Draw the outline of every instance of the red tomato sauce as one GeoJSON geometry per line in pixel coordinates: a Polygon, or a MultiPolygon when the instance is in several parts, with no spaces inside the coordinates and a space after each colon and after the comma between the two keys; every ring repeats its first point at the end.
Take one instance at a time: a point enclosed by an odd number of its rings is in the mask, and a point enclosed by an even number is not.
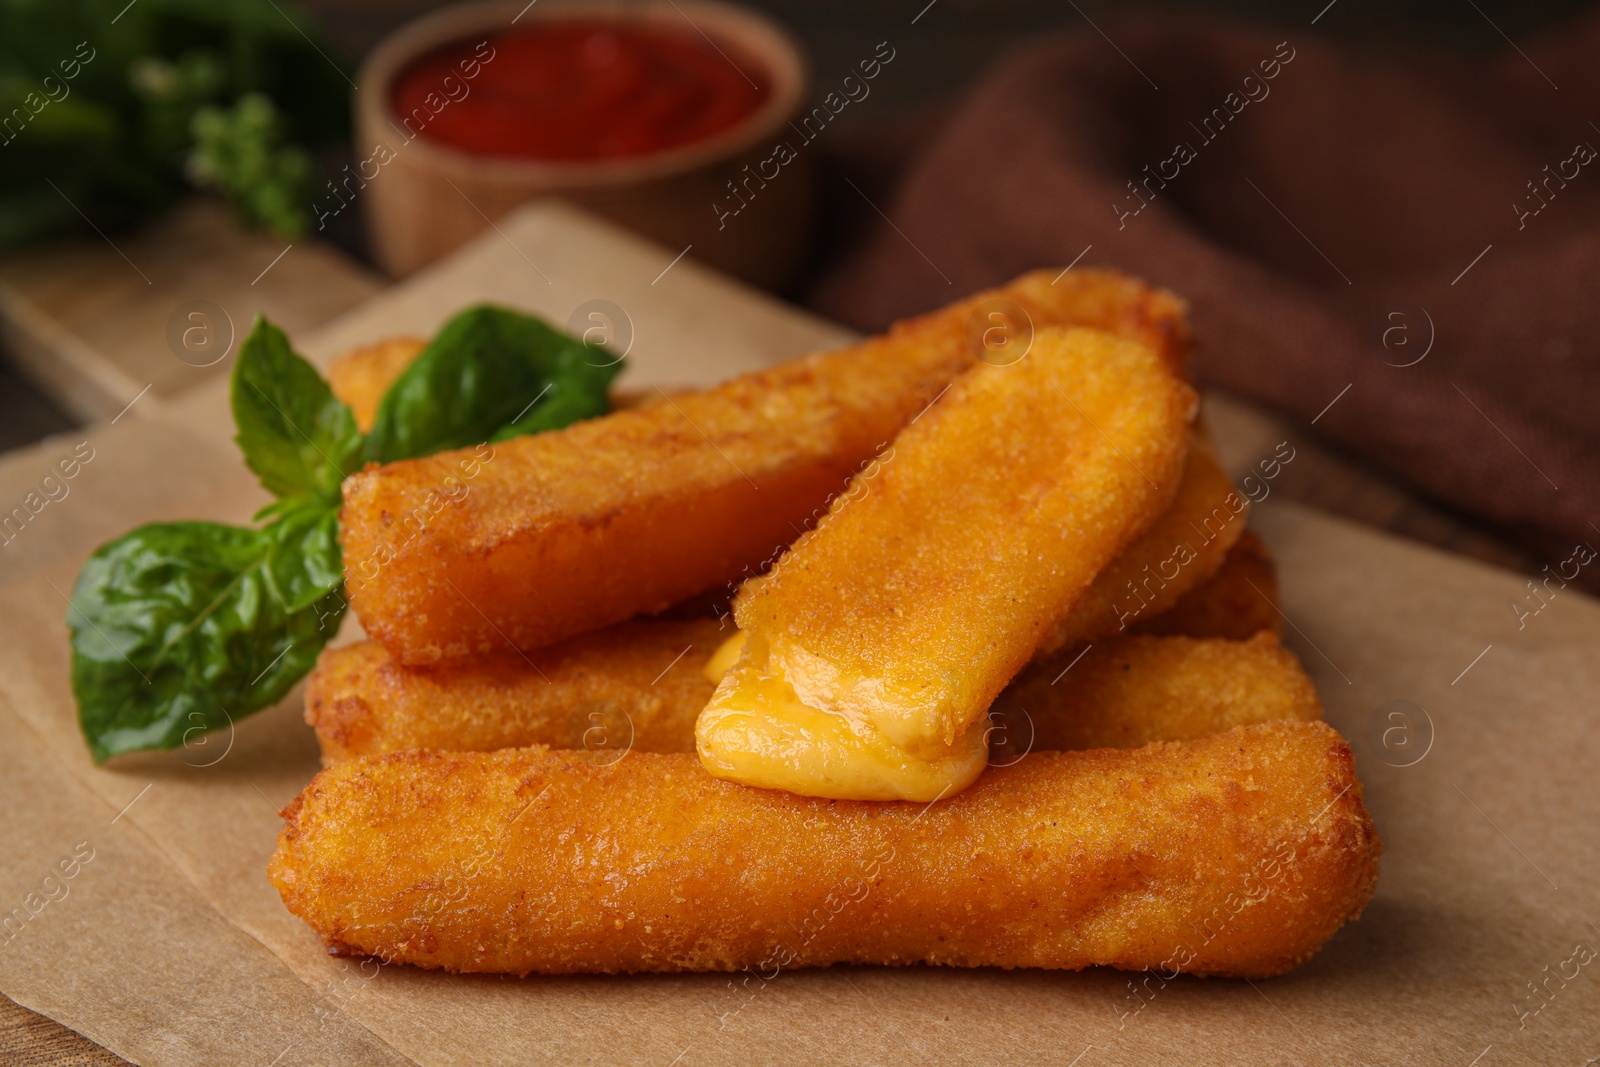
{"type": "Polygon", "coordinates": [[[474,39],[445,46],[413,62],[396,80],[391,98],[398,118],[409,131],[474,154],[544,161],[599,161],[644,156],[709,138],[728,130],[756,111],[770,95],[769,77],[759,64],[722,42],[714,45],[693,29],[622,21],[566,19],[536,22],[492,35],[486,45],[474,39]]]}

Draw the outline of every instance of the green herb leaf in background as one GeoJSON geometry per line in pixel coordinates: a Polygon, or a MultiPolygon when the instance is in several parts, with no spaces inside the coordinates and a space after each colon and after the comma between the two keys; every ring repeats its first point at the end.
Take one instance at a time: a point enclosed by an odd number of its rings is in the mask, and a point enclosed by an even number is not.
{"type": "Polygon", "coordinates": [[[210,105],[195,112],[191,126],[195,141],[185,169],[197,186],[220,191],[243,220],[290,240],[305,235],[309,221],[307,206],[313,199],[314,180],[312,158],[303,150],[287,142],[286,124],[280,112],[268,97],[260,93],[248,93],[230,109],[210,105]]]}
{"type": "MultiPolygon", "coordinates": [[[[186,161],[195,145],[194,117],[204,107],[221,108],[235,126],[227,139],[238,165],[215,182],[249,221],[287,231],[310,221],[311,199],[293,199],[307,151],[343,144],[349,135],[349,74],[333,59],[339,51],[290,0],[14,0],[0,1],[0,114],[13,120],[0,134],[0,247],[86,227],[78,208],[104,231],[137,222],[173,204],[188,188],[186,161]],[[260,107],[238,107],[250,94],[261,94],[273,104],[269,123],[260,107]]],[[[213,146],[199,155],[197,175],[221,159],[213,146]]]]}
{"type": "Polygon", "coordinates": [[[385,394],[366,442],[365,457],[368,461],[391,462],[557,427],[607,412],[607,387],[621,368],[602,348],[588,345],[555,330],[536,318],[488,305],[468,309],[452,318],[385,394]]]}
{"type": "Polygon", "coordinates": [[[97,549],[80,572],[67,618],[72,637],[72,681],[83,731],[96,761],[139,749],[178,747],[194,730],[220,727],[278,702],[313,665],[324,644],[336,633],[345,605],[338,525],[341,480],[367,456],[387,461],[561,426],[608,411],[607,387],[621,363],[525,314],[482,306],[455,316],[384,397],[372,436],[363,440],[351,413],[312,365],[294,351],[284,333],[260,317],[239,352],[230,383],[238,443],[249,466],[278,500],[258,513],[259,529],[201,521],[145,525],[97,549]]]}
{"type": "Polygon", "coordinates": [[[231,400],[237,431],[235,438],[248,466],[257,474],[265,488],[280,498],[308,495],[337,504],[340,482],[357,467],[363,440],[350,409],[337,399],[316,369],[293,350],[284,332],[259,315],[251,332],[241,346],[231,382],[231,400]]]}

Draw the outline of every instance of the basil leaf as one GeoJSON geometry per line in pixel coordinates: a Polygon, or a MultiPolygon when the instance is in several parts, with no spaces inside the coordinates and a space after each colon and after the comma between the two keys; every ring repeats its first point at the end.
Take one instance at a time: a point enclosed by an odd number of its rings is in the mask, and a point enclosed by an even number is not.
{"type": "Polygon", "coordinates": [[[390,462],[561,426],[609,411],[607,387],[622,367],[602,347],[590,346],[557,331],[536,318],[506,309],[485,305],[466,310],[452,318],[384,396],[363,453],[368,461],[390,462]]]}
{"type": "Polygon", "coordinates": [[[260,531],[268,540],[267,568],[275,592],[290,613],[303,610],[337,588],[343,581],[342,557],[339,539],[339,509],[317,500],[294,498],[278,510],[279,518],[260,531]]]}
{"type": "MultiPolygon", "coordinates": [[[[193,728],[216,728],[279,701],[311,667],[324,644],[335,632],[345,605],[337,590],[299,610],[291,610],[280,593],[270,565],[275,553],[298,552],[318,539],[309,533],[317,523],[279,523],[262,531],[207,522],[183,522],[142,526],[96,550],[79,574],[68,615],[72,644],[72,682],[83,731],[96,762],[136,749],[178,747],[193,728]],[[298,538],[280,536],[292,528],[308,532],[298,538]]],[[[309,593],[309,584],[301,583],[296,596],[303,601],[309,593]]]]}
{"type": "Polygon", "coordinates": [[[247,463],[268,490],[280,498],[307,494],[337,504],[341,480],[358,466],[362,439],[350,409],[335,397],[325,380],[311,364],[294,352],[284,332],[258,315],[251,333],[242,344],[231,380],[231,400],[237,431],[235,438],[247,463]]]}
{"type": "Polygon", "coordinates": [[[600,349],[575,342],[553,355],[550,387],[533,406],[526,406],[520,417],[493,433],[488,440],[499,441],[526,434],[561,428],[577,421],[605,414],[609,411],[608,382],[622,369],[600,349]]]}

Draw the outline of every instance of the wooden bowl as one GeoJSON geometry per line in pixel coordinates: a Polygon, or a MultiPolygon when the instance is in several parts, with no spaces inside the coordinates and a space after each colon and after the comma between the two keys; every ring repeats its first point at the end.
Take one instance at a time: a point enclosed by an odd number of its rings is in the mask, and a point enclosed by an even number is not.
{"type": "Polygon", "coordinates": [[[810,222],[814,180],[812,152],[787,130],[805,98],[807,77],[801,50],[785,32],[761,15],[710,0],[570,0],[490,0],[441,9],[406,25],[379,44],[362,66],[356,100],[357,182],[345,175],[337,202],[330,193],[327,208],[361,197],[375,257],[391,275],[405,276],[459,247],[516,206],[538,197],[559,196],[678,250],[692,245],[691,256],[756,284],[773,289],[787,281],[802,256],[810,222]],[[510,24],[575,17],[662,22],[682,28],[687,23],[765,67],[771,90],[765,102],[746,120],[716,136],[654,154],[611,161],[547,162],[474,155],[433,140],[403,124],[392,103],[392,82],[417,58],[449,43],[482,38],[510,24]],[[772,181],[752,182],[749,177],[786,140],[797,150],[772,181]],[[739,201],[728,187],[736,179],[751,191],[739,201]]]}

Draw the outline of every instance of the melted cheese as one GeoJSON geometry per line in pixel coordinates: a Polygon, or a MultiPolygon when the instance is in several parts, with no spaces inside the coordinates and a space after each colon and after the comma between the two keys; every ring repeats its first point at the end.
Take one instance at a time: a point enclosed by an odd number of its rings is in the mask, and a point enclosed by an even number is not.
{"type": "Polygon", "coordinates": [[[734,635],[721,644],[709,659],[703,669],[703,675],[712,683],[720,683],[723,678],[739,659],[745,644],[745,635],[743,631],[735,631],[734,635]]]}
{"type": "Polygon", "coordinates": [[[976,779],[987,763],[987,718],[960,733],[950,744],[932,743],[911,748],[897,744],[865,714],[818,709],[797,694],[811,687],[770,665],[764,640],[748,641],[742,631],[719,648],[705,668],[708,676],[721,678],[718,688],[696,724],[697,745],[702,762],[713,775],[749,785],[838,799],[931,801],[960,791],[976,779]]]}

